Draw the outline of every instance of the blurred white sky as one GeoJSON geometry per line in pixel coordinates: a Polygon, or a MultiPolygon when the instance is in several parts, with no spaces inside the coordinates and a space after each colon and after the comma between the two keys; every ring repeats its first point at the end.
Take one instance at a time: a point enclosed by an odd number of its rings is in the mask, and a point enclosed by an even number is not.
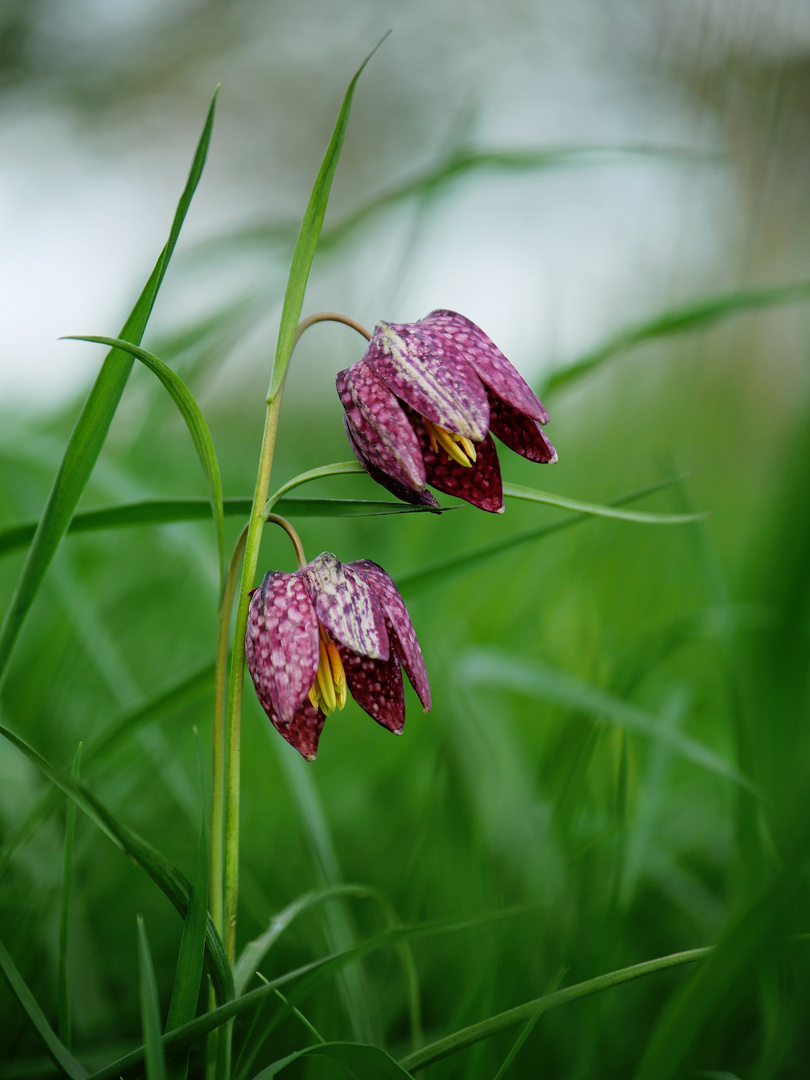
{"type": "MultiPolygon", "coordinates": [[[[371,230],[342,261],[332,259],[314,279],[306,308],[354,306],[353,314],[366,321],[417,319],[435,307],[457,308],[483,326],[529,378],[669,301],[732,283],[740,221],[735,172],[707,110],[665,75],[672,49],[687,66],[691,49],[731,49],[736,35],[750,38],[761,25],[763,46],[778,50],[808,37],[808,5],[779,5],[743,4],[729,21],[726,5],[569,2],[437,5],[316,1],[304,5],[236,3],[227,18],[216,4],[84,0],[69,4],[41,3],[28,31],[32,74],[4,92],[0,129],[0,403],[49,403],[89,382],[101,359],[98,347],[56,341],[64,333],[117,333],[164,243],[213,86],[223,84],[210,161],[182,238],[180,249],[236,223],[300,217],[346,83],[367,49],[390,25],[394,32],[371,62],[359,85],[344,158],[335,184],[331,221],[434,159],[465,109],[472,116],[467,142],[478,148],[647,145],[716,152],[717,160],[628,158],[515,176],[484,174],[450,190],[430,216],[419,243],[403,264],[409,232],[408,213],[386,219],[389,231],[371,230]]],[[[178,306],[206,311],[214,294],[239,292],[245,271],[219,262],[185,289],[162,297],[152,326],[174,324],[178,306]]]]}

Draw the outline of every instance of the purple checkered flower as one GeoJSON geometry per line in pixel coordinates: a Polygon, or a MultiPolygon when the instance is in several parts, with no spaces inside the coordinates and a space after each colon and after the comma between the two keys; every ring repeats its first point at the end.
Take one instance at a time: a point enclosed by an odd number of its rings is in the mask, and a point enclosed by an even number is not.
{"type": "Polygon", "coordinates": [[[537,396],[484,332],[464,316],[448,310],[437,310],[418,322],[405,324],[377,323],[364,357],[337,375],[337,390],[343,405],[346,433],[355,455],[371,476],[403,501],[438,507],[426,484],[492,512],[503,512],[503,497],[499,464],[493,434],[510,448],[533,462],[555,463],[558,455],[540,427],[548,421],[548,413],[537,396]]]}
{"type": "Polygon", "coordinates": [[[277,731],[308,760],[314,760],[326,715],[345,706],[348,688],[356,702],[380,724],[396,734],[402,733],[405,715],[403,667],[426,712],[431,706],[430,688],[421,650],[401,595],[390,576],[373,561],[363,560],[342,564],[332,553],[323,553],[295,573],[269,572],[251,596],[246,635],[246,661],[260,702],[277,731]]]}

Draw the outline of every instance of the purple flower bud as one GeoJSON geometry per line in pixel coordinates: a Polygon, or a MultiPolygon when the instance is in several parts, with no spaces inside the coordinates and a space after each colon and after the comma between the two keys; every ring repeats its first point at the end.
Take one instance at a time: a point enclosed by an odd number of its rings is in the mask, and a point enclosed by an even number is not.
{"type": "Polygon", "coordinates": [[[492,434],[527,459],[545,464],[557,462],[557,453],[541,429],[549,417],[540,400],[486,334],[461,314],[439,309],[418,322],[407,324],[378,323],[363,358],[337,375],[337,390],[344,408],[344,423],[352,450],[371,476],[402,500],[432,506],[438,505],[427,484],[491,512],[503,511],[503,498],[499,464],[492,434]]]}
{"type": "Polygon", "coordinates": [[[380,567],[367,559],[343,565],[333,554],[323,553],[296,573],[269,572],[251,597],[246,634],[247,663],[259,700],[277,731],[308,760],[314,760],[326,715],[345,706],[348,689],[358,704],[380,724],[398,735],[402,732],[405,716],[403,668],[427,712],[431,699],[425,663],[408,613],[393,579],[380,567]]]}

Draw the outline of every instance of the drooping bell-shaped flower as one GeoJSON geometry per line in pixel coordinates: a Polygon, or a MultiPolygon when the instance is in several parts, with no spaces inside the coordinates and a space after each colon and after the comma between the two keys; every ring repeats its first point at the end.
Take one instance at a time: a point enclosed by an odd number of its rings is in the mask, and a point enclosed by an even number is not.
{"type": "Polygon", "coordinates": [[[439,309],[418,322],[406,324],[377,323],[363,358],[337,375],[337,390],[343,405],[346,433],[355,455],[371,476],[402,500],[432,506],[438,505],[427,484],[494,513],[504,510],[499,462],[492,435],[529,460],[546,464],[557,462],[557,453],[542,430],[549,417],[541,401],[487,335],[464,315],[439,309]]]}
{"type": "Polygon", "coordinates": [[[429,684],[422,654],[407,609],[392,578],[373,561],[363,560],[342,564],[332,553],[324,553],[294,573],[269,572],[251,596],[246,634],[247,663],[259,700],[277,731],[308,760],[314,760],[325,717],[346,705],[347,689],[359,705],[381,725],[400,735],[405,717],[402,667],[427,712],[431,704],[429,684]]]}

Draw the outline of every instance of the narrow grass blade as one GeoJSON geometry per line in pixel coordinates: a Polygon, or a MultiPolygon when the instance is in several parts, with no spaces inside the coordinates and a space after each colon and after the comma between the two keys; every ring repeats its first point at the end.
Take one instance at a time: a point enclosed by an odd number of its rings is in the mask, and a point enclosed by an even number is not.
{"type": "MultiPolygon", "coordinates": [[[[209,866],[209,839],[205,810],[203,808],[195,873],[190,902],[183,929],[173,990],[165,1028],[167,1032],[193,1020],[196,1014],[200,993],[204,962],[206,927],[208,908],[209,866]]],[[[188,1052],[171,1061],[169,1071],[172,1080],[185,1080],[188,1070],[188,1052]]]]}
{"type": "Polygon", "coordinates": [[[75,1059],[53,1031],[39,1005],[16,967],[1,940],[0,943],[0,966],[11,990],[25,1011],[51,1055],[62,1070],[72,1080],[85,1080],[90,1074],[79,1061],[75,1059]]]}
{"type": "Polygon", "coordinates": [[[599,368],[616,356],[643,342],[703,328],[732,315],[765,307],[810,300],[810,282],[802,282],[787,286],[758,290],[742,290],[671,310],[650,321],[628,328],[571,364],[550,375],[544,386],[544,394],[568,387],[599,368]]]}
{"type": "Polygon", "coordinates": [[[147,1080],[167,1080],[166,1065],[161,1039],[160,1008],[156,980],[143,919],[139,914],[137,918],[139,955],[140,997],[142,1032],[144,1040],[144,1057],[147,1080]]]}
{"type": "MultiPolygon", "coordinates": [[[[135,526],[163,524],[210,519],[212,511],[211,500],[202,498],[183,498],[179,499],[151,499],[83,511],[75,514],[67,531],[72,534],[135,526]]],[[[429,512],[436,513],[438,508],[383,500],[317,498],[283,498],[275,508],[286,517],[317,517],[326,518],[365,517],[429,512]]],[[[37,522],[25,522],[0,530],[0,556],[25,547],[35,535],[37,522]]],[[[250,498],[230,497],[222,500],[223,516],[248,518],[252,502],[250,498]]],[[[442,512],[460,507],[441,507],[442,512]]]]}
{"type": "Polygon", "coordinates": [[[350,884],[337,884],[307,893],[295,900],[273,917],[267,929],[259,936],[246,944],[241,953],[234,968],[234,982],[237,995],[241,994],[256,971],[269,950],[278,938],[297,917],[312,907],[335,898],[351,896],[365,897],[369,896],[369,889],[365,886],[350,884]]]}
{"type": "MultiPolygon", "coordinates": [[[[67,976],[67,953],[69,906],[72,866],[72,856],[75,825],[76,807],[72,800],[67,800],[60,912],[58,991],[58,1029],[60,1038],[69,1051],[71,1047],[70,1003],[67,976]]],[[[82,744],[80,743],[76,752],[70,777],[75,781],[79,780],[81,761],[82,744]]]]}
{"type": "MultiPolygon", "coordinates": [[[[506,1058],[499,1068],[493,1080],[502,1080],[542,1015],[546,1010],[546,1004],[541,1004],[535,1012],[526,1021],[511,1048],[506,1058]]],[[[564,969],[559,974],[553,981],[548,991],[549,994],[556,990],[564,975],[564,969]]]]}
{"type": "Polygon", "coordinates": [[[303,1058],[324,1058],[340,1066],[352,1080],[410,1080],[410,1074],[394,1061],[387,1053],[377,1046],[346,1042],[319,1043],[296,1052],[272,1064],[256,1074],[253,1080],[271,1080],[293,1063],[303,1058]]]}
{"type": "MultiPolygon", "coordinates": [[[[145,841],[127,827],[82,785],[63,776],[29,745],[4,726],[0,725],[0,734],[15,746],[55,785],[71,798],[76,804],[118,847],[144,870],[160,888],[185,919],[190,903],[191,888],[186,878],[176,868],[145,841]]],[[[209,916],[206,928],[206,953],[212,977],[219,1000],[224,1001],[233,998],[233,979],[222,943],[209,916]]]]}
{"type": "Polygon", "coordinates": [[[655,524],[677,524],[692,523],[707,517],[708,513],[668,514],[655,513],[644,511],[627,510],[608,504],[595,504],[572,499],[565,496],[530,488],[520,485],[505,483],[503,487],[504,494],[512,498],[540,503],[587,514],[638,523],[655,524]]]}
{"type": "MultiPolygon", "coordinates": [[[[549,536],[567,528],[588,520],[591,515],[578,513],[560,521],[545,525],[516,532],[475,548],[396,576],[398,586],[401,591],[414,591],[443,581],[450,577],[479,565],[519,545],[549,536]]],[[[676,477],[645,488],[610,501],[609,506],[620,506],[654,493],[681,481],[683,477],[676,477]]]]}
{"type": "MultiPolygon", "coordinates": [[[[530,147],[508,150],[455,146],[451,153],[421,172],[373,196],[355,211],[334,226],[324,231],[320,246],[324,252],[338,247],[344,240],[378,213],[413,199],[428,199],[436,196],[456,182],[478,172],[498,172],[513,173],[605,164],[620,164],[639,157],[653,160],[693,163],[697,161],[716,162],[716,157],[687,148],[650,146],[639,144],[623,146],[588,146],[530,147]]],[[[296,224],[280,222],[256,223],[248,229],[230,233],[203,244],[197,249],[215,254],[246,245],[288,245],[295,236],[296,224]]]]}
{"type": "Polygon", "coordinates": [[[211,509],[213,515],[220,567],[221,588],[224,588],[225,556],[223,497],[221,477],[216,453],[207,423],[198,404],[180,377],[166,364],[155,355],[126,341],[102,336],[70,336],[67,340],[79,340],[102,344],[127,352],[139,360],[156,375],[169,393],[182,416],[187,426],[205,474],[208,486],[211,509]]]}
{"type": "Polygon", "coordinates": [[[753,792],[753,784],[732,764],[653,714],[538,661],[519,658],[510,653],[487,649],[467,651],[458,666],[457,675],[463,685],[487,685],[563,704],[573,709],[586,712],[656,741],[665,742],[686,759],[753,792]]]}
{"type": "Polygon", "coordinates": [[[594,994],[632,980],[658,972],[704,959],[712,952],[712,946],[691,950],[644,962],[603,975],[548,994],[481,1021],[433,1043],[400,1060],[399,1065],[411,1072],[421,1069],[531,1017],[541,1008],[545,1011],[594,994]]]}
{"type": "MultiPolygon", "coordinates": [[[[72,517],[99,455],[126,385],[133,362],[132,357],[115,348],[106,358],[71,436],[0,630],[0,676],[1,680],[23,622],[72,517]]],[[[179,202],[167,242],[146,285],[121,331],[121,338],[139,343],[145,330],[188,209],[201,175],[210,142],[216,97],[215,93],[193,161],[187,183],[179,202]]]]}
{"type": "MultiPolygon", "coordinates": [[[[156,721],[173,710],[195,702],[209,693],[214,679],[214,664],[209,664],[182,679],[137,708],[125,712],[94,742],[84,748],[83,755],[84,767],[101,762],[115,748],[142,725],[156,721]]],[[[0,858],[0,880],[6,870],[14,852],[30,836],[34,828],[57,807],[59,799],[59,788],[52,788],[44,793],[36,802],[27,816],[8,840],[0,858]]]]}
{"type": "MultiPolygon", "coordinates": [[[[163,1036],[164,1051],[168,1054],[184,1049],[233,1018],[252,1009],[281,987],[301,980],[295,991],[295,997],[302,996],[339,972],[346,964],[377,951],[398,946],[404,942],[428,939],[442,934],[479,928],[483,925],[507,919],[534,909],[524,907],[516,909],[503,909],[492,913],[460,920],[433,922],[390,930],[341,953],[332,954],[277,977],[258,988],[231,1000],[178,1029],[163,1036]]],[[[91,1080],[112,1080],[117,1077],[137,1074],[143,1059],[142,1046],[93,1073],[91,1080]]]]}
{"type": "Polygon", "coordinates": [[[363,62],[352,80],[345,95],[334,131],[315,182],[301,225],[293,255],[281,316],[276,355],[268,397],[268,401],[275,398],[282,386],[291,355],[297,326],[300,318],[306,286],[320,235],[333,180],[346,132],[355,88],[365,66],[382,43],[383,38],[363,62]]]}

